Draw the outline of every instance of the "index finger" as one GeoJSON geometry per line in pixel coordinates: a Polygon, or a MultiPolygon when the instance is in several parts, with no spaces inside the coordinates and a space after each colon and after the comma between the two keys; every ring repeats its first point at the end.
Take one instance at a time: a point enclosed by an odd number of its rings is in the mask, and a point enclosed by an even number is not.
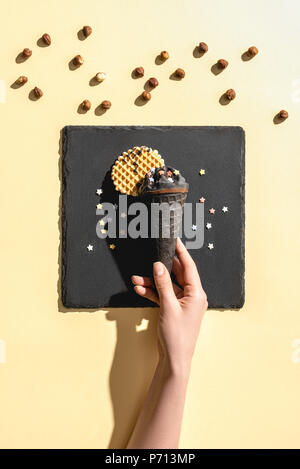
{"type": "Polygon", "coordinates": [[[199,274],[196,265],[180,238],[178,238],[176,245],[176,253],[183,269],[183,275],[185,286],[189,286],[195,288],[202,288],[202,286],[199,274]]]}

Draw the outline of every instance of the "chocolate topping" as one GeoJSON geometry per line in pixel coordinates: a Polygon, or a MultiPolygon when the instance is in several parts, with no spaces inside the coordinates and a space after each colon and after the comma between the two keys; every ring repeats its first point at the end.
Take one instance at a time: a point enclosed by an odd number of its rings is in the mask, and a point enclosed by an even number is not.
{"type": "Polygon", "coordinates": [[[189,185],[179,171],[171,167],[165,166],[158,168],[152,168],[146,175],[138,190],[141,197],[147,194],[156,193],[156,194],[161,193],[188,192],[189,185]]]}

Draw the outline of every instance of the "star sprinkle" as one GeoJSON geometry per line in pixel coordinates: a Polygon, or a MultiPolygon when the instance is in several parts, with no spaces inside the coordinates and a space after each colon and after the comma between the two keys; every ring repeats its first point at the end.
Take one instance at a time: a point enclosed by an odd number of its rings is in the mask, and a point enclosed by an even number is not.
{"type": "Polygon", "coordinates": [[[101,233],[104,234],[108,233],[107,232],[107,230],[105,229],[101,229],[101,233]]]}
{"type": "Polygon", "coordinates": [[[154,178],[153,177],[149,177],[149,180],[150,182],[154,182],[154,178]]]}
{"type": "Polygon", "coordinates": [[[210,250],[214,249],[214,244],[213,243],[209,243],[208,245],[208,249],[210,249],[210,250]]]}
{"type": "Polygon", "coordinates": [[[105,222],[101,219],[99,222],[100,225],[103,226],[105,225],[105,222]]]}
{"type": "Polygon", "coordinates": [[[90,251],[88,252],[93,251],[93,245],[90,245],[90,243],[87,247],[87,250],[90,251]]]}
{"type": "Polygon", "coordinates": [[[168,170],[167,172],[167,176],[170,177],[172,176],[172,171],[168,170]]]}
{"type": "Polygon", "coordinates": [[[213,208],[212,207],[209,211],[210,214],[214,214],[215,213],[215,209],[213,208]]]}
{"type": "Polygon", "coordinates": [[[124,211],[122,214],[121,212],[121,217],[124,218],[126,218],[126,214],[124,211]]]}
{"type": "Polygon", "coordinates": [[[200,203],[204,203],[206,199],[203,197],[202,197],[199,199],[200,203]]]}
{"type": "Polygon", "coordinates": [[[226,206],[225,205],[222,209],[222,211],[225,212],[223,213],[228,212],[228,207],[226,206]]]}
{"type": "Polygon", "coordinates": [[[98,203],[100,204],[97,204],[96,208],[97,206],[97,209],[102,209],[102,204],[98,203]]]}
{"type": "Polygon", "coordinates": [[[179,173],[179,172],[176,168],[174,171],[174,175],[178,175],[179,173]]]}
{"type": "Polygon", "coordinates": [[[103,190],[101,189],[97,189],[96,192],[96,194],[100,196],[103,192],[103,190]]]}
{"type": "Polygon", "coordinates": [[[192,225],[192,231],[196,231],[197,229],[197,225],[192,225]]]}
{"type": "Polygon", "coordinates": [[[201,177],[202,176],[205,175],[205,169],[200,169],[199,173],[201,177]]]}
{"type": "Polygon", "coordinates": [[[172,183],[175,181],[170,177],[168,177],[168,181],[172,183]]]}
{"type": "Polygon", "coordinates": [[[113,244],[110,244],[109,247],[112,251],[113,250],[117,247],[113,244]]]}
{"type": "Polygon", "coordinates": [[[212,228],[212,224],[211,223],[207,223],[206,226],[207,229],[211,229],[212,228]]]}
{"type": "Polygon", "coordinates": [[[164,173],[163,169],[162,171],[161,169],[158,173],[159,175],[163,175],[164,173]]]}

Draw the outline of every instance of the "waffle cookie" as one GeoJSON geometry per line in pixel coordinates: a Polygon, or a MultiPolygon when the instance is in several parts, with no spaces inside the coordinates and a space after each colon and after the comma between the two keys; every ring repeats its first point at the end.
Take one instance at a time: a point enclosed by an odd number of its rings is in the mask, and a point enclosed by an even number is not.
{"type": "Polygon", "coordinates": [[[150,171],[151,168],[156,168],[164,166],[164,161],[158,151],[144,146],[139,147],[135,147],[131,149],[119,156],[112,167],[111,176],[116,189],[123,194],[134,196],[138,196],[138,185],[142,183],[146,174],[150,171]]]}

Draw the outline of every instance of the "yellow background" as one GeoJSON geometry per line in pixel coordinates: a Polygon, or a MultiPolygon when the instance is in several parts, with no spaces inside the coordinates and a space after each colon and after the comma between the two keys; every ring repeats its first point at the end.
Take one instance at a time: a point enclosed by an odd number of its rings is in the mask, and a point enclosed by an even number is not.
{"type": "Polygon", "coordinates": [[[88,448],[124,445],[134,422],[155,365],[155,310],[119,310],[83,312],[65,312],[58,302],[59,198],[59,131],[66,125],[138,124],[241,125],[246,132],[246,305],[241,311],[209,311],[204,320],[194,361],[187,399],[181,441],[181,448],[299,447],[300,385],[300,364],[292,361],[292,342],[300,336],[299,309],[299,136],[300,98],[299,23],[300,5],[298,0],[201,1],[197,0],[49,1],[3,2],[1,9],[1,56],[0,79],[6,84],[6,102],[0,103],[1,127],[1,300],[0,339],[6,343],[6,363],[0,363],[0,447],[57,447],[88,448]],[[131,79],[132,68],[141,65],[145,67],[145,77],[156,76],[160,83],[150,103],[140,107],[133,104],[145,81],[131,79]],[[219,105],[219,95],[232,86],[238,97],[228,106],[219,105]],[[228,68],[217,77],[209,69],[219,57],[230,61],[228,68]],[[108,79],[99,86],[89,87],[89,80],[98,70],[108,72],[108,79]],[[75,54],[82,54],[86,62],[79,70],[69,71],[68,63],[75,54]],[[17,64],[14,59],[25,46],[33,49],[33,56],[25,63],[17,64]],[[100,117],[93,110],[104,98],[112,101],[112,109],[100,117]],[[193,51],[199,41],[206,41],[210,50],[203,58],[194,58],[193,51]],[[246,63],[240,56],[251,44],[258,47],[259,55],[246,63]],[[51,35],[53,42],[49,48],[38,48],[36,41],[44,31],[51,35]],[[289,110],[290,118],[280,125],[274,125],[273,117],[281,108],[289,110]],[[86,23],[95,29],[85,42],[77,39],[77,32],[86,23]],[[180,82],[170,80],[169,75],[177,66],[186,69],[186,78],[180,82]],[[78,104],[85,98],[91,99],[93,109],[85,115],[77,113],[78,104]],[[28,92],[36,85],[45,92],[37,103],[28,99],[28,92]],[[170,52],[170,60],[158,67],[154,58],[164,48],[170,52]],[[22,74],[29,76],[28,84],[16,90],[9,87],[22,74]]]}

